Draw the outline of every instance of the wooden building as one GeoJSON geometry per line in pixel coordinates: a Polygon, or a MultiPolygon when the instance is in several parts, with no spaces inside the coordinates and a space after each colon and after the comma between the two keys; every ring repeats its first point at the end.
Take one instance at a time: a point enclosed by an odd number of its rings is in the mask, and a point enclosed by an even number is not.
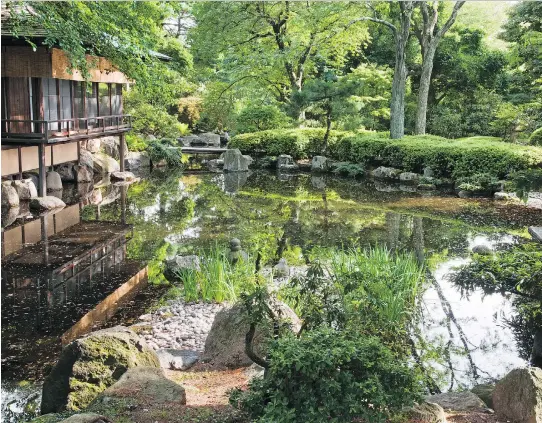
{"type": "Polygon", "coordinates": [[[124,134],[131,129],[131,117],[123,113],[122,89],[128,82],[126,76],[117,70],[104,58],[87,56],[91,75],[86,81],[78,70],[69,70],[66,54],[60,49],[41,47],[34,49],[22,39],[12,37],[2,29],[1,66],[1,175],[22,178],[22,172],[39,169],[39,181],[38,192],[40,196],[46,195],[46,171],[48,166],[79,160],[81,143],[91,138],[106,136],[119,136],[120,168],[124,169],[124,134]]]}

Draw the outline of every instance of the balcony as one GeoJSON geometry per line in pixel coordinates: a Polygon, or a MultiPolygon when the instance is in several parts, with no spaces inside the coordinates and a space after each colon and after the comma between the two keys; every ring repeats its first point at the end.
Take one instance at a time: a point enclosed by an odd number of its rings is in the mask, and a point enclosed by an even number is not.
{"type": "Polygon", "coordinates": [[[111,115],[106,116],[52,120],[28,120],[2,119],[1,128],[1,138],[2,144],[27,145],[53,144],[81,140],[103,136],[120,134],[131,130],[132,126],[131,115],[111,115]]]}

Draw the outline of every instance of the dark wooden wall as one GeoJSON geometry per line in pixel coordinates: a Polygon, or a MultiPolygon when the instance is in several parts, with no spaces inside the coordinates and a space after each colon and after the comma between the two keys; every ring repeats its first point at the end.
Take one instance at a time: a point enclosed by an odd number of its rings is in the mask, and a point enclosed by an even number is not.
{"type": "MultiPolygon", "coordinates": [[[[7,105],[7,118],[14,120],[31,120],[30,105],[29,78],[19,77],[4,78],[5,88],[5,94],[7,97],[6,107],[7,105]]],[[[25,133],[31,132],[30,123],[11,123],[10,132],[25,133]]]]}

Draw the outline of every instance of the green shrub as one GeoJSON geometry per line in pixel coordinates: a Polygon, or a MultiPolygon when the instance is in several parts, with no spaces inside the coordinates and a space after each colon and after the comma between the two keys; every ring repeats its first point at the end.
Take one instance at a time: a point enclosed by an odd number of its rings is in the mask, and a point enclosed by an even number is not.
{"type": "MultiPolygon", "coordinates": [[[[323,140],[325,132],[325,128],[307,128],[305,129],[285,129],[269,130],[243,134],[233,137],[229,144],[229,148],[238,148],[245,154],[262,153],[269,155],[289,154],[295,159],[305,158],[321,152],[323,147],[323,140]]],[[[332,146],[345,136],[352,133],[336,131],[332,131],[327,145],[332,146]]]]}
{"type": "Polygon", "coordinates": [[[520,146],[489,140],[451,140],[434,136],[407,136],[400,140],[391,140],[378,136],[357,135],[341,138],[330,150],[332,158],[343,161],[350,161],[366,165],[374,164],[377,157],[381,164],[419,173],[427,166],[431,167],[437,177],[450,177],[454,179],[471,175],[473,171],[495,175],[499,178],[503,178],[511,172],[525,169],[542,162],[542,149],[535,147],[520,146]]]}
{"type": "Polygon", "coordinates": [[[492,175],[485,173],[478,173],[471,176],[458,179],[458,188],[462,190],[472,192],[476,192],[493,193],[499,190],[500,186],[500,183],[498,179],[492,175]]]}
{"type": "Polygon", "coordinates": [[[515,172],[510,175],[510,186],[516,193],[519,197],[526,201],[530,192],[535,191],[540,191],[542,188],[542,169],[531,169],[515,172]]]}
{"type": "Polygon", "coordinates": [[[139,134],[131,133],[127,133],[125,139],[126,137],[126,141],[127,145],[129,151],[145,151],[148,147],[148,145],[143,136],[139,134]]]}
{"type": "Polygon", "coordinates": [[[395,412],[419,399],[419,384],[413,370],[395,356],[375,338],[353,336],[327,328],[305,332],[299,339],[295,336],[284,336],[272,343],[268,357],[270,365],[264,379],[256,378],[251,381],[247,391],[236,390],[231,393],[230,402],[236,407],[248,413],[254,422],[269,423],[280,422],[284,423],[305,422],[322,423],[327,422],[352,422],[355,418],[370,422],[384,422],[395,412]]]}
{"type": "Polygon", "coordinates": [[[274,129],[283,128],[289,125],[292,120],[275,106],[249,106],[240,111],[236,119],[236,129],[239,134],[274,129]]]}
{"type": "Polygon", "coordinates": [[[356,164],[345,162],[340,162],[334,166],[332,172],[336,174],[345,176],[354,177],[361,177],[365,174],[365,170],[363,166],[356,164]]]}
{"type": "Polygon", "coordinates": [[[537,129],[531,134],[531,135],[529,139],[529,143],[532,145],[542,146],[542,127],[537,129]]]}
{"type": "Polygon", "coordinates": [[[166,139],[150,141],[148,144],[148,152],[152,162],[157,163],[163,160],[167,162],[168,166],[182,166],[182,153],[180,148],[171,147],[174,145],[174,141],[170,139],[164,138],[166,139]]]}

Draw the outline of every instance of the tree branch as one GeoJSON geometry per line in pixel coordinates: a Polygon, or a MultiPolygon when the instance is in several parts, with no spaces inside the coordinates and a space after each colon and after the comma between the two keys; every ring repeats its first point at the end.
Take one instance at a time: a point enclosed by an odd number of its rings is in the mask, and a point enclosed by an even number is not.
{"type": "Polygon", "coordinates": [[[457,1],[454,6],[451,16],[449,17],[447,21],[441,29],[437,32],[436,37],[436,38],[440,38],[441,37],[448,31],[455,21],[460,8],[465,4],[465,1],[457,1]]]}

